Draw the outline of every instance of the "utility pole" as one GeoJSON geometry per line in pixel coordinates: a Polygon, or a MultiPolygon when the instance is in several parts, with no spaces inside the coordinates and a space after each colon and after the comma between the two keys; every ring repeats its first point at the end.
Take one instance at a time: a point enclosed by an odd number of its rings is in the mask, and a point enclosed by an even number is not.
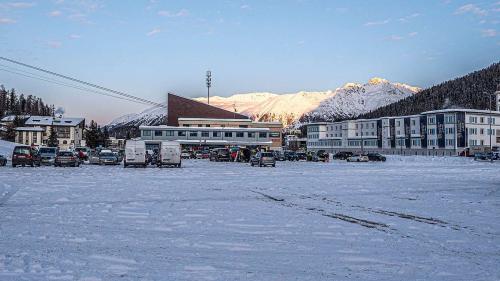
{"type": "Polygon", "coordinates": [[[209,105],[210,103],[210,95],[211,79],[211,72],[209,69],[206,73],[206,78],[207,94],[207,101],[209,105]]]}

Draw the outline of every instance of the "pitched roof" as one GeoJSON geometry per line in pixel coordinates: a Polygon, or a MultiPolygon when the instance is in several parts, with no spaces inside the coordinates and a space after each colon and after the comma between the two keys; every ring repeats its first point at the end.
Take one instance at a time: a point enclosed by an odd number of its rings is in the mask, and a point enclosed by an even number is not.
{"type": "Polygon", "coordinates": [[[49,126],[53,125],[58,126],[77,126],[85,120],[84,118],[60,118],[48,116],[31,116],[25,123],[25,125],[32,126],[49,126]]]}

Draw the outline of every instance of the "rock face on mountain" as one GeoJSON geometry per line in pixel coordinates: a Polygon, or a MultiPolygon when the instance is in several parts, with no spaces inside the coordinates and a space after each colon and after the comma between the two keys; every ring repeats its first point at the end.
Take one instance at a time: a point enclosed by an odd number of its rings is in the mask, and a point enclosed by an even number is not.
{"type": "MultiPolygon", "coordinates": [[[[286,127],[300,122],[321,121],[329,121],[337,119],[351,118],[410,96],[420,91],[420,88],[414,87],[399,83],[392,83],[382,78],[372,78],[366,84],[348,83],[338,89],[321,92],[308,92],[302,91],[297,93],[277,94],[265,92],[259,93],[238,94],[228,97],[213,96],[210,100],[211,105],[246,115],[257,121],[281,121],[286,127]]],[[[163,124],[167,112],[165,108],[154,107],[137,114],[128,114],[112,121],[108,126],[112,130],[119,130],[124,127],[129,128],[141,125],[154,125],[163,124]]],[[[201,97],[193,100],[207,103],[206,98],[201,97]]]]}

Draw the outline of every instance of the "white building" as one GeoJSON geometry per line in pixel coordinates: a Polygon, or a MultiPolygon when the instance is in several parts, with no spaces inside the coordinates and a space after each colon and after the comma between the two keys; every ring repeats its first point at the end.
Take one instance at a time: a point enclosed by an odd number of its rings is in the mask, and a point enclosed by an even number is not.
{"type": "Polygon", "coordinates": [[[84,127],[85,127],[85,118],[71,118],[44,116],[30,116],[25,123],[25,127],[17,128],[21,130],[16,130],[16,140],[22,139],[25,144],[41,146],[47,145],[51,129],[53,127],[57,135],[60,148],[64,150],[76,147],[82,145],[84,127]]]}
{"type": "Polygon", "coordinates": [[[154,143],[162,140],[177,141],[186,146],[210,146],[214,147],[221,146],[231,146],[235,145],[253,147],[271,147],[272,143],[270,136],[271,130],[268,128],[249,128],[227,127],[187,127],[165,126],[140,126],[141,139],[150,143],[154,143]]]}
{"type": "Polygon", "coordinates": [[[500,111],[465,109],[446,109],[424,112],[418,115],[391,117],[385,117],[373,119],[362,119],[328,123],[324,122],[308,124],[307,148],[312,151],[323,150],[330,152],[345,151],[396,153],[415,155],[455,155],[466,149],[487,149],[500,146],[500,111]]]}

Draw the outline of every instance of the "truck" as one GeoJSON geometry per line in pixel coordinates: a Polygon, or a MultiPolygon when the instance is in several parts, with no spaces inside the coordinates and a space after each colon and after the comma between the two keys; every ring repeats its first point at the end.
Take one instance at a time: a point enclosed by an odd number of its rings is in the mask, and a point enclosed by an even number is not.
{"type": "Polygon", "coordinates": [[[125,148],[124,167],[133,166],[147,167],[146,146],[145,142],[141,140],[127,140],[126,143],[125,148]]]}
{"type": "Polygon", "coordinates": [[[181,167],[181,146],[179,142],[171,141],[162,141],[160,145],[158,156],[156,163],[158,167],[168,166],[181,167]]]}

